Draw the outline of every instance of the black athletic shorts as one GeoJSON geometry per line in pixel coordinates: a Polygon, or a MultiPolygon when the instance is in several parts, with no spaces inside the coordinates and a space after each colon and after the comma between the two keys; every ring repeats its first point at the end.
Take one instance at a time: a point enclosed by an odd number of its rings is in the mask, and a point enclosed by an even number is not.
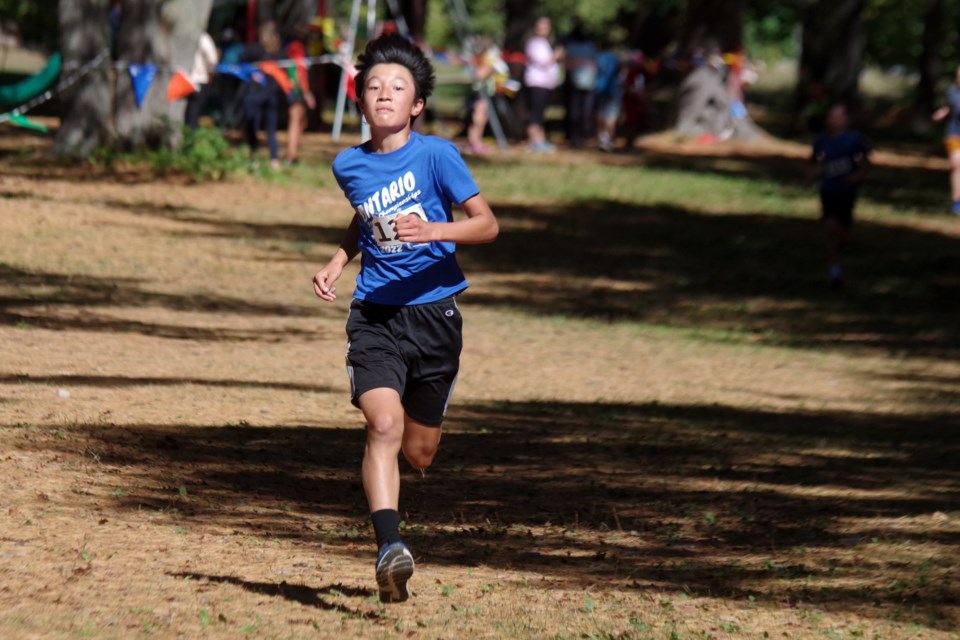
{"type": "Polygon", "coordinates": [[[842,226],[848,228],[852,226],[854,208],[857,198],[857,192],[849,193],[821,192],[822,214],[823,219],[832,219],[842,226]]]}
{"type": "Polygon", "coordinates": [[[453,296],[435,302],[405,306],[386,306],[359,300],[352,301],[346,327],[348,341],[347,368],[351,383],[351,400],[356,407],[362,393],[378,388],[391,388],[399,393],[405,413],[418,422],[438,427],[442,424],[459,369],[459,361],[462,348],[462,317],[453,296]]]}

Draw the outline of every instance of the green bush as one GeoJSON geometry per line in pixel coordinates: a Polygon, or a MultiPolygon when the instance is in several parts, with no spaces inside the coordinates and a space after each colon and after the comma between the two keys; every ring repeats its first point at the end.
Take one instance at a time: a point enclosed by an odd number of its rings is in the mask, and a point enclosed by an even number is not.
{"type": "Polygon", "coordinates": [[[170,174],[184,174],[199,182],[224,179],[231,173],[245,167],[247,163],[247,157],[242,149],[232,148],[229,142],[217,128],[202,127],[193,131],[185,130],[183,141],[179,149],[175,150],[165,147],[153,150],[141,150],[130,153],[123,153],[113,146],[108,145],[95,149],[87,159],[92,166],[112,171],[118,163],[137,165],[149,165],[157,176],[164,176],[170,174]]]}
{"type": "Polygon", "coordinates": [[[152,161],[158,172],[165,173],[171,170],[188,174],[197,181],[224,179],[228,174],[245,166],[245,158],[242,151],[231,147],[229,142],[218,129],[209,127],[200,127],[192,131],[186,130],[182,147],[178,151],[163,150],[156,152],[152,161]]]}

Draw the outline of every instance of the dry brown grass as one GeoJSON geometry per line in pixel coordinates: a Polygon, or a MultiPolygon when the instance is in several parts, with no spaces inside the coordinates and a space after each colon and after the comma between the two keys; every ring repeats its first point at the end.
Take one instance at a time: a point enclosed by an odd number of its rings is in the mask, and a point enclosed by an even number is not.
{"type": "MultiPolygon", "coordinates": [[[[673,256],[729,223],[739,229],[751,223],[712,210],[699,228],[696,210],[679,209],[655,218],[657,205],[636,205],[632,229],[650,238],[650,260],[630,271],[614,263],[616,228],[574,223],[575,205],[538,206],[483,185],[503,217],[502,243],[465,252],[474,288],[463,297],[467,328],[463,373],[438,462],[425,478],[404,471],[404,532],[419,561],[411,603],[383,608],[374,598],[370,533],[357,474],[363,439],[359,416],[348,404],[342,367],[345,302],[323,307],[310,293],[309,277],[334,246],[348,216],[335,187],[240,177],[228,183],[194,186],[131,175],[118,179],[8,153],[35,142],[5,137],[0,199],[0,638],[252,637],[595,638],[956,638],[960,627],[957,574],[960,536],[958,383],[955,334],[944,328],[910,352],[912,321],[947,322],[933,310],[922,317],[900,297],[884,319],[863,293],[846,307],[802,286],[785,298],[763,290],[744,301],[736,279],[696,281],[668,269],[687,268],[673,256]],[[537,239],[544,227],[580,240],[569,265],[537,239]],[[832,308],[825,337],[808,316],[832,308]]],[[[957,242],[946,222],[878,219],[867,232],[878,242],[897,235],[923,253],[957,242]]],[[[650,149],[645,164],[680,162],[665,149],[650,149]]],[[[311,138],[313,158],[330,154],[328,141],[311,138]]],[[[933,306],[934,288],[914,303],[933,306]]],[[[695,273],[713,257],[689,265],[695,273]]]]}

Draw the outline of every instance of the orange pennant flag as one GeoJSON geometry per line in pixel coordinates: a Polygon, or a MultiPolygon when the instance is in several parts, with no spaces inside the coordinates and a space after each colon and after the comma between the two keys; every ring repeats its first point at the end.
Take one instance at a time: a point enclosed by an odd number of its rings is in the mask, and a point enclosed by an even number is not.
{"type": "Polygon", "coordinates": [[[197,91],[197,87],[193,84],[185,73],[181,71],[177,71],[173,75],[167,87],[167,100],[170,102],[185,98],[197,91]]]}
{"type": "Polygon", "coordinates": [[[258,66],[262,72],[274,78],[281,88],[284,94],[289,93],[293,88],[293,84],[288,74],[283,71],[275,61],[263,61],[258,66]]]}

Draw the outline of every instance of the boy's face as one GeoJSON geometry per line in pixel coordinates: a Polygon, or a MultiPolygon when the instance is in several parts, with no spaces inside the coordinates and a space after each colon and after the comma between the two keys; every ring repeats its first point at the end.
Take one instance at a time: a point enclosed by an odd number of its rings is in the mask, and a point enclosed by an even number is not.
{"type": "Polygon", "coordinates": [[[835,106],[829,110],[826,119],[826,128],[832,132],[840,132],[846,129],[848,123],[848,119],[846,109],[841,106],[835,106]]]}
{"type": "Polygon", "coordinates": [[[377,64],[367,73],[360,107],[364,116],[371,127],[383,130],[399,130],[409,125],[412,118],[419,115],[424,107],[424,100],[416,98],[416,88],[412,74],[404,65],[392,64],[377,64]]]}

